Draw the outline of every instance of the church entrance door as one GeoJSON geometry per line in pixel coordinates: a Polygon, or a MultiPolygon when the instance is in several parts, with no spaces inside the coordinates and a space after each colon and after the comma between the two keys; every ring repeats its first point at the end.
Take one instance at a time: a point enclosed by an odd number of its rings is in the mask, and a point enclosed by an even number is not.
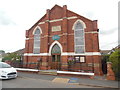
{"type": "Polygon", "coordinates": [[[52,49],[52,53],[51,51],[52,55],[52,60],[51,69],[60,70],[61,68],[61,52],[60,47],[56,44],[55,44],[52,49]]]}

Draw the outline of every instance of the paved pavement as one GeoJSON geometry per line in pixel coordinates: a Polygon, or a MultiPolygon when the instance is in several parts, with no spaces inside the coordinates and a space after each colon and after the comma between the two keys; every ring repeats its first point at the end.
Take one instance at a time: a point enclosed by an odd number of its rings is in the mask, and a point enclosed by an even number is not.
{"type": "Polygon", "coordinates": [[[20,72],[18,72],[18,76],[21,77],[26,77],[36,79],[40,79],[45,80],[52,81],[57,78],[62,78],[69,79],[69,82],[67,83],[73,84],[77,84],[87,86],[97,87],[108,88],[118,88],[118,81],[103,80],[100,80],[96,78],[96,79],[81,78],[76,77],[78,78],[75,77],[63,76],[46,75],[32,73],[20,72]]]}

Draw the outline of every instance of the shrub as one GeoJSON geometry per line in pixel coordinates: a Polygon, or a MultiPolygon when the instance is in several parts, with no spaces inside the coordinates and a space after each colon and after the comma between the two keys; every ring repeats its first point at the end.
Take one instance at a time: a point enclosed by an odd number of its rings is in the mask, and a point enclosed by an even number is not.
{"type": "Polygon", "coordinates": [[[120,50],[116,49],[118,50],[114,50],[116,51],[112,53],[109,58],[109,61],[112,62],[112,68],[117,78],[120,78],[119,76],[120,74],[120,50]]]}

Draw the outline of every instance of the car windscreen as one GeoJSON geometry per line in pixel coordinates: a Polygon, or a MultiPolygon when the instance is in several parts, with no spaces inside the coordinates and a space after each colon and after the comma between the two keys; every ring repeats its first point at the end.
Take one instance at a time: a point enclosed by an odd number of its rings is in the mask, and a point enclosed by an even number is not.
{"type": "Polygon", "coordinates": [[[0,63],[0,68],[10,68],[12,67],[8,64],[4,63],[0,63]]]}

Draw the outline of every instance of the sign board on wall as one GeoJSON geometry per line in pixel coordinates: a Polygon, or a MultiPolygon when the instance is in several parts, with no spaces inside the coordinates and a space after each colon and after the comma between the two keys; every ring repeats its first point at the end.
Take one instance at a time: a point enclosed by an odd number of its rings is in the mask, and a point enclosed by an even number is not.
{"type": "Polygon", "coordinates": [[[54,40],[59,40],[60,38],[60,36],[56,35],[55,35],[51,38],[54,40]]]}
{"type": "Polygon", "coordinates": [[[59,31],[61,31],[61,26],[52,26],[52,32],[59,31]]]}

